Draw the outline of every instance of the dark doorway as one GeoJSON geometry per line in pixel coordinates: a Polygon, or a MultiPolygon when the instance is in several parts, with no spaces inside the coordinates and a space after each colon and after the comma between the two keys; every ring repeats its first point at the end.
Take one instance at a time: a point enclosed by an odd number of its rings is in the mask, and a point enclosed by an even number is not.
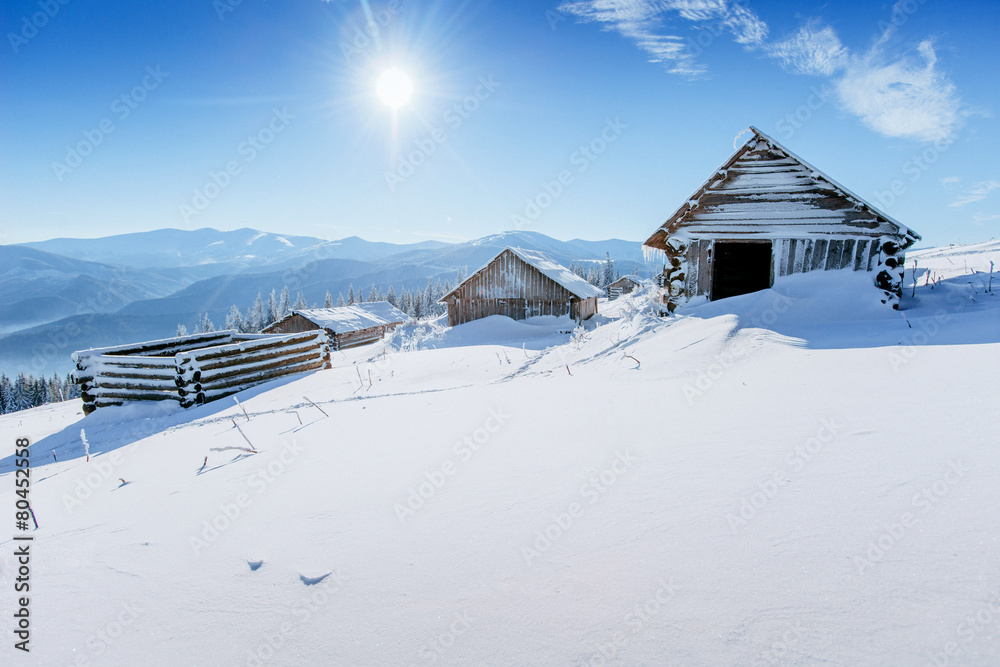
{"type": "Polygon", "coordinates": [[[771,242],[718,242],[714,244],[712,299],[716,300],[769,288],[771,284],[771,270],[772,248],[771,242]]]}

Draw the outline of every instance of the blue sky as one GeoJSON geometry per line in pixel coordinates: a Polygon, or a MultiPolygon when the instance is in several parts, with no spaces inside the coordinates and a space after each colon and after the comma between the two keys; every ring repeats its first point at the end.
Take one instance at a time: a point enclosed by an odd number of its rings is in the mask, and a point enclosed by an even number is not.
{"type": "Polygon", "coordinates": [[[561,238],[645,240],[732,151],[739,131],[752,124],[924,237],[923,246],[988,240],[1000,234],[1000,124],[1000,3],[905,0],[897,3],[731,2],[725,0],[442,1],[200,0],[159,3],[9,0],[0,11],[4,36],[0,56],[0,243],[15,243],[61,236],[90,237],[160,228],[249,228],[334,239],[352,235],[393,242],[470,239],[518,226],[561,238]],[[415,82],[413,101],[394,112],[375,93],[376,78],[390,66],[405,70],[415,82]]]}

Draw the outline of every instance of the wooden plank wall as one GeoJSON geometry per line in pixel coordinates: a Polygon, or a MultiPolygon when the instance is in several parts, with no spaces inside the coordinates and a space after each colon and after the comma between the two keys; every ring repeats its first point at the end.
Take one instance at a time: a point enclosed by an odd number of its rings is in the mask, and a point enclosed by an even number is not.
{"type": "MultiPolygon", "coordinates": [[[[506,250],[492,262],[468,279],[448,299],[449,325],[453,326],[492,315],[504,315],[517,319],[539,315],[571,315],[571,302],[577,299],[572,293],[525,262],[512,252],[506,250]]],[[[596,313],[596,298],[594,298],[594,308],[596,313]]]]}
{"type": "MultiPolygon", "coordinates": [[[[778,277],[799,273],[821,270],[851,269],[857,271],[872,271],[878,263],[878,240],[865,238],[851,239],[839,238],[809,238],[789,239],[772,239],[773,264],[772,277],[776,273],[778,277]]],[[[688,271],[686,278],[686,288],[690,296],[710,295],[712,282],[712,261],[714,242],[733,242],[727,238],[710,239],[694,239],[689,243],[687,255],[688,271]]]]}

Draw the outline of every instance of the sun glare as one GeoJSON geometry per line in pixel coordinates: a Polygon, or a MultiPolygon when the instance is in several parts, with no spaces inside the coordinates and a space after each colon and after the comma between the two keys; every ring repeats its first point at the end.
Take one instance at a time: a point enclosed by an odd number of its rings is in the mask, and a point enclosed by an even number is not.
{"type": "Polygon", "coordinates": [[[407,104],[413,94],[413,83],[409,76],[403,71],[397,68],[390,68],[382,73],[377,82],[377,93],[383,103],[395,110],[407,104]]]}

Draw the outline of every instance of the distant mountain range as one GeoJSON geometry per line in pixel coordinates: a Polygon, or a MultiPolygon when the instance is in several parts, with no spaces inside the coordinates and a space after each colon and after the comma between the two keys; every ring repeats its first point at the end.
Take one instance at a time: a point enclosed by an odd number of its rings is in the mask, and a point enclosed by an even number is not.
{"type": "Polygon", "coordinates": [[[396,290],[422,288],[428,280],[453,278],[459,269],[473,272],[508,245],[543,251],[562,263],[603,261],[609,252],[619,271],[651,274],[651,267],[644,265],[640,243],[613,239],[605,241],[560,241],[537,232],[509,231],[458,244],[429,241],[412,244],[374,243],[354,236],[335,241],[242,229],[233,231],[165,229],[92,239],[62,238],[18,245],[0,246],[0,370],[9,375],[23,370],[37,374],[65,373],[73,368],[68,355],[75,350],[173,336],[179,322],[191,328],[206,311],[219,327],[233,303],[245,310],[260,293],[264,296],[287,285],[294,297],[300,290],[310,304],[321,304],[328,290],[335,298],[351,288],[367,291],[373,285],[386,291],[391,284],[396,290]]]}

